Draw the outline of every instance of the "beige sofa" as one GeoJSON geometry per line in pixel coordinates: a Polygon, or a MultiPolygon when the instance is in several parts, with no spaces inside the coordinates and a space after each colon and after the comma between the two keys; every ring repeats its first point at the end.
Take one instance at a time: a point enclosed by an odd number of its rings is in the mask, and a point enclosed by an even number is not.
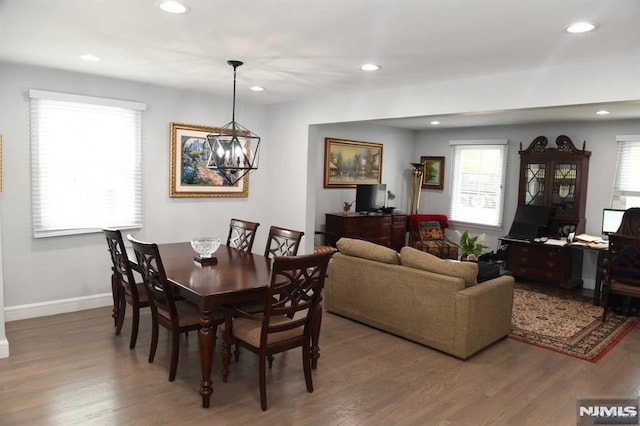
{"type": "Polygon", "coordinates": [[[483,348],[508,335],[511,325],[514,279],[510,276],[504,276],[476,284],[477,267],[475,263],[444,260],[410,247],[404,247],[399,254],[392,249],[361,240],[342,238],[336,243],[339,250],[331,260],[325,285],[325,310],[346,317],[442,351],[462,359],[466,359],[483,348]]]}

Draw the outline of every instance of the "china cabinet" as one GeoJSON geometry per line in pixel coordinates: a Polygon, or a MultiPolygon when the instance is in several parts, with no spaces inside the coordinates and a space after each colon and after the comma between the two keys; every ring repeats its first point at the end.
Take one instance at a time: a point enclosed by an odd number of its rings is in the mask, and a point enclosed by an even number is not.
{"type": "MultiPolygon", "coordinates": [[[[536,137],[528,148],[519,150],[520,157],[519,206],[538,206],[551,208],[550,218],[545,234],[552,239],[564,239],[573,234],[583,233],[585,228],[585,210],[589,160],[591,152],[585,150],[585,142],[579,150],[568,137],[563,135],[556,138],[555,147],[547,147],[548,139],[543,136],[536,137]]],[[[566,287],[573,287],[581,285],[582,251],[572,249],[566,245],[553,245],[528,241],[508,241],[508,265],[510,271],[517,276],[550,282],[566,287]]]]}

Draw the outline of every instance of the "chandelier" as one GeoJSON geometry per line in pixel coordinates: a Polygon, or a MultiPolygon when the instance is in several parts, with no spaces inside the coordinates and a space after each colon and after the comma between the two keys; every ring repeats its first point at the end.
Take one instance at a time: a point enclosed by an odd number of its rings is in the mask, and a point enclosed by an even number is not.
{"type": "Polygon", "coordinates": [[[234,68],[232,121],[220,128],[218,132],[207,135],[207,142],[209,146],[208,154],[207,167],[219,173],[222,177],[225,185],[234,185],[252,170],[257,170],[259,153],[260,137],[256,135],[235,121],[236,85],[236,69],[244,63],[236,60],[230,60],[226,62],[234,68]]]}

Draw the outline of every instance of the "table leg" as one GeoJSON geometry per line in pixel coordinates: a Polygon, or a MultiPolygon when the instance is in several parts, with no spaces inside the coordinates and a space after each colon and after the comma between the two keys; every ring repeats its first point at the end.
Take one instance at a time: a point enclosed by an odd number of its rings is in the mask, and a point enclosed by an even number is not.
{"type": "Polygon", "coordinates": [[[311,342],[312,346],[311,351],[311,365],[312,369],[316,369],[317,367],[318,360],[320,356],[319,351],[319,338],[321,326],[323,312],[322,305],[318,304],[313,320],[311,342]]]}
{"type": "Polygon", "coordinates": [[[201,315],[200,322],[201,328],[198,333],[201,364],[202,378],[200,386],[200,393],[202,396],[202,404],[203,408],[208,408],[210,404],[210,400],[213,390],[211,376],[213,349],[214,335],[216,328],[211,328],[212,320],[211,322],[212,312],[208,311],[201,311],[201,315]]]}
{"type": "Polygon", "coordinates": [[[114,326],[117,326],[118,316],[119,318],[120,294],[120,286],[117,278],[115,274],[112,274],[111,280],[112,292],[113,304],[112,317],[114,320],[114,326]]]}
{"type": "Polygon", "coordinates": [[[598,250],[597,259],[597,263],[596,267],[597,267],[595,280],[593,305],[600,306],[601,291],[602,283],[602,275],[603,261],[605,257],[607,250],[598,250]]]}

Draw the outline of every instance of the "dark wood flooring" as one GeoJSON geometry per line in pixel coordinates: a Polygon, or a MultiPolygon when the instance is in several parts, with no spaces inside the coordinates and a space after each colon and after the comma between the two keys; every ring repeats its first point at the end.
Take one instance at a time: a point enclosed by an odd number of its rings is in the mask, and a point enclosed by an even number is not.
{"type": "Polygon", "coordinates": [[[176,382],[168,383],[169,344],[166,331],[161,329],[161,338],[154,364],[147,363],[150,334],[150,318],[147,312],[142,317],[138,343],[134,351],[128,348],[130,325],[129,312],[121,336],[114,336],[110,307],[7,323],[11,357],[0,361],[0,424],[5,425],[242,425],[246,424],[279,425],[576,425],[577,396],[637,396],[640,392],[640,328],[636,328],[599,362],[593,364],[506,338],[465,361],[331,314],[325,314],[321,336],[321,356],[318,370],[314,372],[315,393],[306,393],[299,351],[278,355],[267,380],[268,412],[260,411],[256,356],[243,350],[239,363],[232,363],[229,383],[223,384],[220,377],[220,338],[216,349],[214,363],[214,391],[211,409],[203,409],[198,391],[200,376],[197,334],[181,339],[182,349],[176,382]]]}

